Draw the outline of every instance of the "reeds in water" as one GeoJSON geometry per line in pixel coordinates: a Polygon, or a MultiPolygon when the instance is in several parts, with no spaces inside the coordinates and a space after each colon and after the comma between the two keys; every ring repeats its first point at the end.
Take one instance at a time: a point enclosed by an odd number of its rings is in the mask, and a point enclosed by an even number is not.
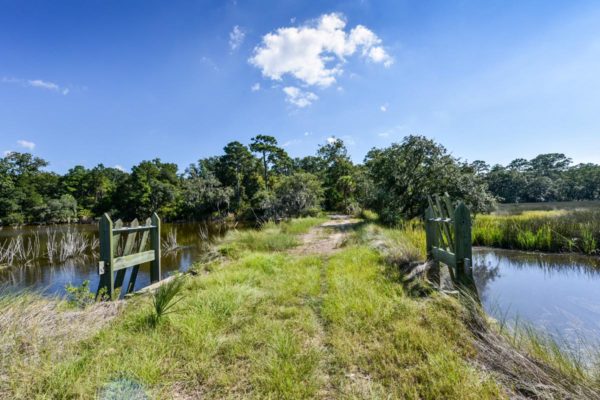
{"type": "Polygon", "coordinates": [[[40,234],[36,232],[31,235],[25,236],[21,234],[0,242],[0,264],[4,264],[8,266],[27,266],[32,265],[44,259],[51,263],[60,262],[64,262],[69,259],[86,257],[93,253],[98,247],[98,239],[94,237],[90,237],[80,232],[73,229],[69,229],[65,232],[61,234],[54,230],[47,228],[43,239],[40,238],[40,234]]]}
{"type": "Polygon", "coordinates": [[[167,238],[163,241],[162,245],[162,249],[164,253],[170,253],[179,250],[181,247],[178,242],[177,237],[177,231],[178,230],[174,229],[167,234],[167,238]]]}
{"type": "Polygon", "coordinates": [[[39,258],[41,254],[41,250],[39,234],[37,233],[25,239],[22,234],[0,243],[0,264],[14,265],[16,263],[24,265],[32,264],[35,260],[39,258]]]}

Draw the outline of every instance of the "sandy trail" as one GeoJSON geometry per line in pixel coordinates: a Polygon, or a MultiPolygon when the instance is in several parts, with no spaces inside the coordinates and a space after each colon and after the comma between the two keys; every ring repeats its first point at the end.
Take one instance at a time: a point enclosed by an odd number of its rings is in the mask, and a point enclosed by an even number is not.
{"type": "Polygon", "coordinates": [[[290,251],[290,253],[302,255],[317,254],[328,255],[338,251],[348,233],[360,220],[344,215],[332,215],[331,220],[311,229],[307,234],[301,236],[302,244],[290,251]]]}

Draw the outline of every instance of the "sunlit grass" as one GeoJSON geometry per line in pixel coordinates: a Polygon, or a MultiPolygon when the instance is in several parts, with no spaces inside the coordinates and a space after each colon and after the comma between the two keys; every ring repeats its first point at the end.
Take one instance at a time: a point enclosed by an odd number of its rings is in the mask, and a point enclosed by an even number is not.
{"type": "Polygon", "coordinates": [[[327,221],[327,218],[308,217],[279,223],[271,222],[265,223],[258,229],[237,230],[229,232],[220,244],[219,249],[223,254],[233,257],[237,257],[246,252],[258,251],[263,252],[283,251],[297,246],[300,242],[299,235],[306,233],[313,227],[327,221]]]}
{"type": "Polygon", "coordinates": [[[561,210],[552,210],[550,211],[525,211],[517,215],[479,215],[475,218],[473,226],[473,241],[475,245],[527,250],[535,250],[553,252],[561,252],[572,251],[592,254],[599,251],[598,244],[600,240],[600,210],[577,210],[573,211],[561,210]]]}
{"type": "MultiPolygon", "coordinates": [[[[106,395],[121,393],[140,393],[151,398],[257,398],[288,399],[339,398],[479,399],[509,397],[493,375],[478,367],[475,337],[468,324],[470,315],[459,299],[435,293],[425,298],[414,298],[404,289],[397,262],[424,259],[424,236],[419,222],[407,223],[400,229],[383,228],[374,224],[364,224],[347,239],[345,247],[333,255],[298,256],[253,243],[252,238],[272,243],[272,236],[300,234],[321,221],[269,225],[260,230],[227,238],[226,244],[242,249],[225,262],[214,260],[208,273],[187,277],[175,293],[180,293],[176,313],[163,313],[160,324],[148,325],[148,315],[154,311],[153,295],[139,296],[126,301],[123,313],[113,320],[114,311],[114,303],[70,311],[61,301],[34,296],[0,297],[0,347],[3,351],[0,374],[0,398],[93,398],[99,393],[106,395]]],[[[549,342],[516,340],[512,344],[559,371],[555,379],[593,386],[593,373],[584,371],[549,342]]]]}

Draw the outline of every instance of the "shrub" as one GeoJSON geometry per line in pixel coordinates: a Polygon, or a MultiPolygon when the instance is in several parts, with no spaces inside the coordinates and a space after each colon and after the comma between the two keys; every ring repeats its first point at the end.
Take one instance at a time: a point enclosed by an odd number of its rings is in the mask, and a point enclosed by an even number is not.
{"type": "Polygon", "coordinates": [[[181,294],[184,284],[184,278],[180,276],[175,278],[159,287],[153,295],[153,313],[150,317],[150,321],[153,326],[155,326],[167,315],[177,311],[174,307],[181,299],[181,294]]]}

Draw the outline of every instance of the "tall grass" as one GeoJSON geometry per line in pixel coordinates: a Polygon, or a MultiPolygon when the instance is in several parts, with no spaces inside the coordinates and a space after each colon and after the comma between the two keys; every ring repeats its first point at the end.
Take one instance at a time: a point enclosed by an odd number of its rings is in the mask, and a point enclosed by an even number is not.
{"type": "Polygon", "coordinates": [[[283,251],[295,247],[300,243],[298,236],[307,232],[313,227],[326,221],[328,218],[322,218],[308,217],[279,223],[271,222],[264,223],[259,229],[237,230],[229,231],[218,248],[224,254],[235,257],[245,252],[260,251],[258,252],[283,251]]]}
{"type": "Polygon", "coordinates": [[[25,266],[32,265],[42,260],[47,260],[51,263],[56,262],[63,262],[72,258],[85,258],[98,248],[99,244],[98,239],[86,235],[76,230],[70,228],[61,234],[48,228],[42,238],[38,232],[25,236],[20,234],[0,242],[0,264],[6,264],[9,266],[25,266]]]}
{"type": "Polygon", "coordinates": [[[574,251],[589,254],[594,254],[600,251],[598,244],[600,240],[600,209],[596,210],[581,210],[525,211],[517,215],[479,215],[475,218],[473,228],[473,244],[478,245],[514,249],[556,252],[574,251]]]}
{"type": "MultiPolygon", "coordinates": [[[[36,398],[29,395],[32,382],[39,381],[51,374],[58,363],[76,353],[76,344],[93,336],[117,316],[122,304],[117,302],[96,304],[83,309],[77,309],[67,306],[66,301],[56,298],[50,298],[27,292],[12,293],[0,287],[0,340],[0,399],[23,399],[36,398]]],[[[37,398],[51,398],[41,393],[37,398]]]]}
{"type": "Polygon", "coordinates": [[[181,294],[184,284],[184,277],[175,277],[170,281],[159,286],[157,290],[152,295],[153,312],[150,317],[150,321],[153,326],[155,326],[167,315],[175,312],[176,310],[175,306],[182,300],[181,294]]]}

